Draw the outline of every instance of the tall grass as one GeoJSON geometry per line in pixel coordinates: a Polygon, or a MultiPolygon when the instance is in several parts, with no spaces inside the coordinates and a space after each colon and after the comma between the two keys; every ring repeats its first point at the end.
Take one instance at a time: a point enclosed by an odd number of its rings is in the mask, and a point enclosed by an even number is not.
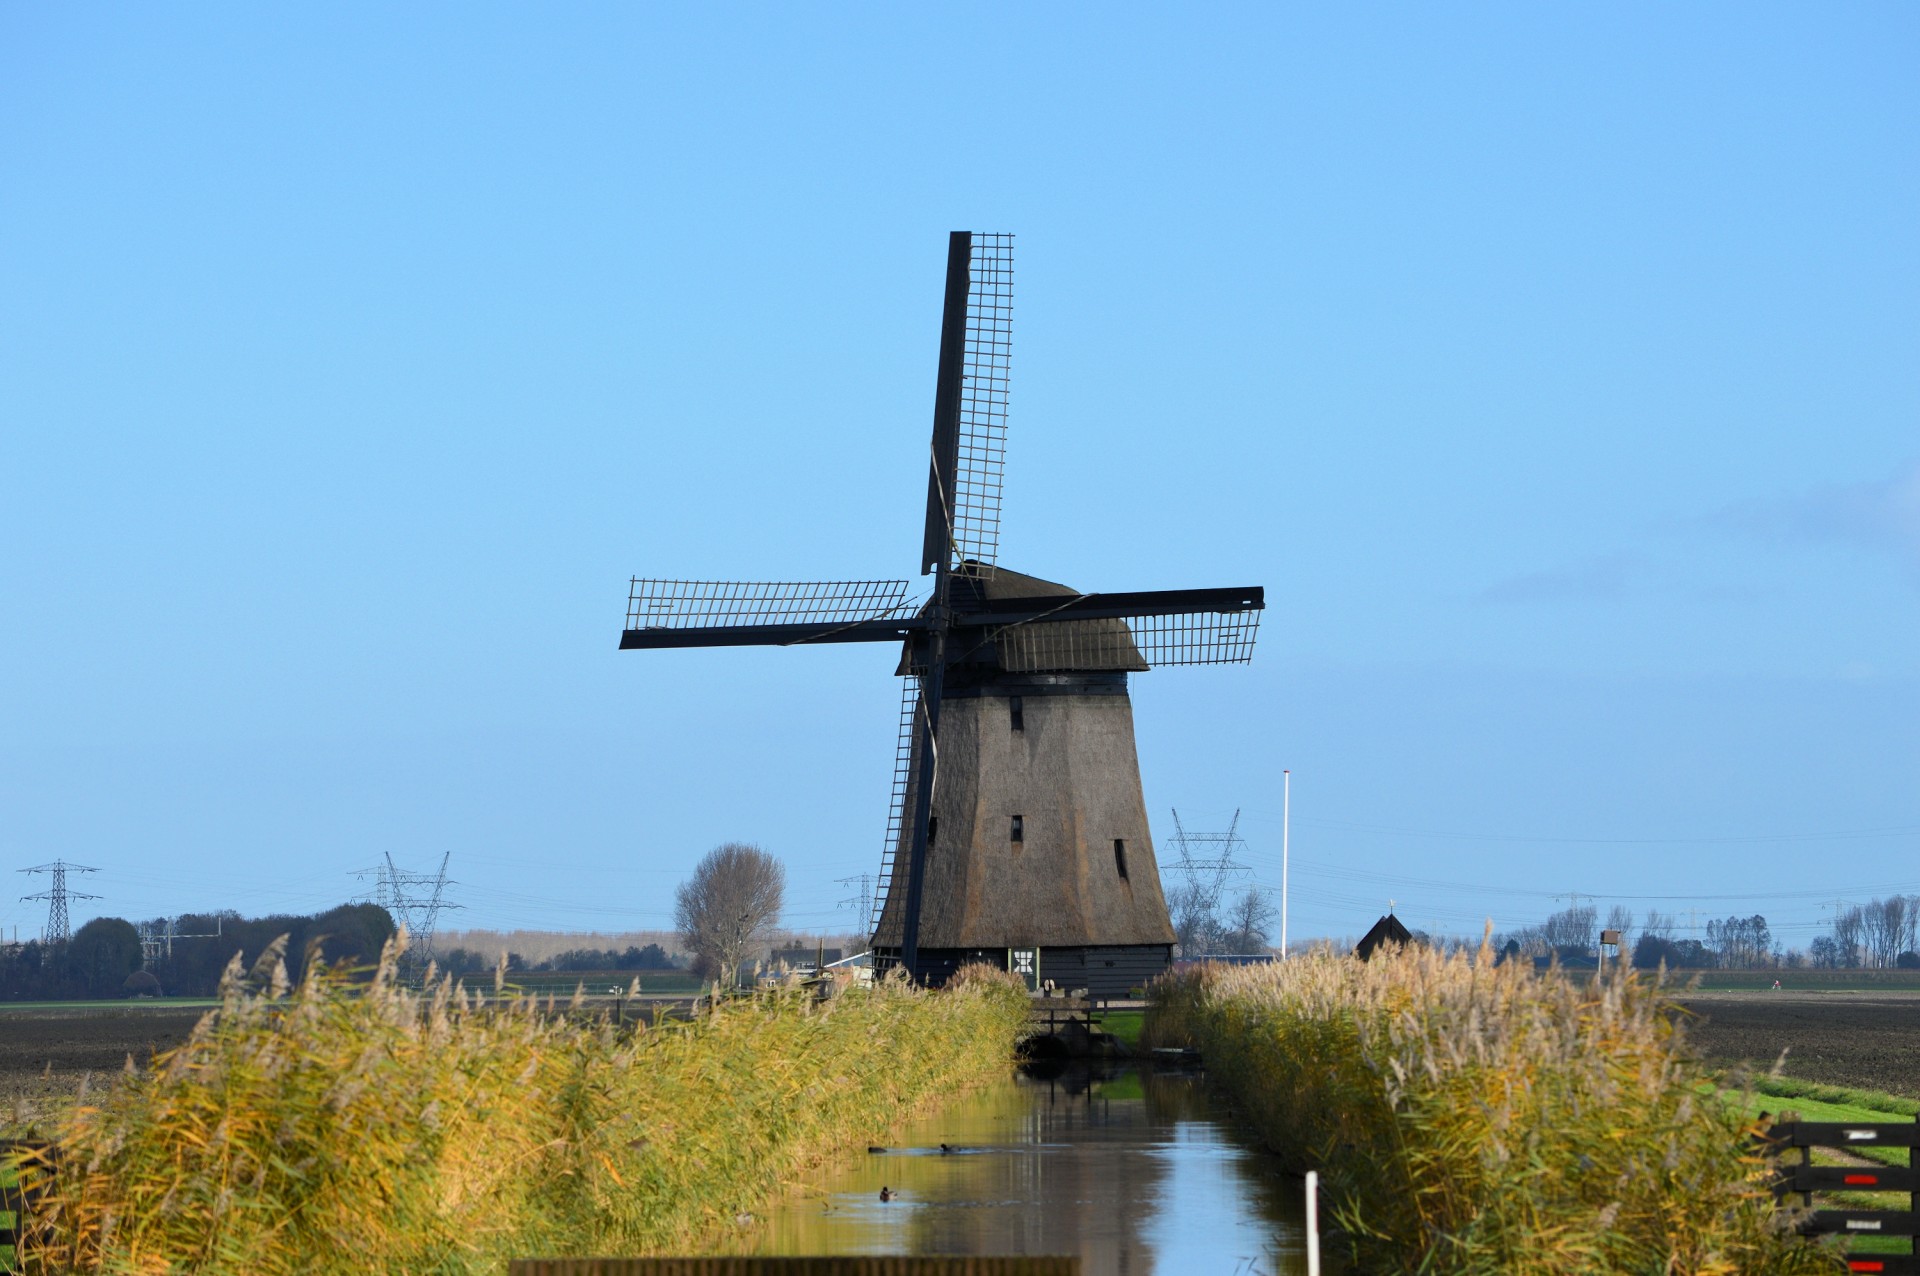
{"type": "Polygon", "coordinates": [[[1659,981],[1625,972],[1601,982],[1537,975],[1530,967],[1419,950],[1378,953],[1371,962],[1322,956],[1272,966],[1200,969],[1156,984],[1145,1030],[1151,1044],[1195,1044],[1255,1132],[1300,1168],[1318,1168],[1329,1191],[1332,1214],[1360,1270],[1447,1273],[1786,1273],[1841,1270],[1831,1248],[1807,1245],[1783,1231],[1744,1118],[1697,1089],[1704,1076],[1672,1025],[1659,981]]]}
{"type": "Polygon", "coordinates": [[[74,1109],[58,1134],[59,1162],[23,1252],[28,1272],[497,1272],[507,1256],[694,1250],[742,1224],[801,1170],[845,1143],[870,1138],[931,1099],[1003,1072],[1027,1006],[1017,981],[976,974],[935,995],[892,984],[819,1003],[798,992],[774,993],[723,1006],[689,1024],[617,1031],[600,1019],[526,999],[483,1005],[446,979],[420,994],[398,984],[392,946],[367,984],[316,969],[289,996],[279,952],[267,953],[249,981],[231,967],[222,1004],[180,1049],[74,1109]]]}

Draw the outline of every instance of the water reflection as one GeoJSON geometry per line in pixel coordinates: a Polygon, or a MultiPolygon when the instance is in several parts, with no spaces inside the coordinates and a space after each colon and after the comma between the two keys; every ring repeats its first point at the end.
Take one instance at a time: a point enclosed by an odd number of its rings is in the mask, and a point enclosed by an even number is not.
{"type": "Polygon", "coordinates": [[[1197,1076],[1124,1068],[1093,1072],[1083,1066],[1048,1077],[1020,1075],[901,1130],[886,1150],[828,1167],[819,1186],[781,1205],[753,1237],[752,1252],[772,1254],[1014,1254],[1079,1253],[1087,1274],[1303,1272],[1299,1184],[1241,1142],[1210,1113],[1204,1085],[1197,1076]],[[883,1185],[899,1195],[887,1203],[879,1199],[883,1185]]]}

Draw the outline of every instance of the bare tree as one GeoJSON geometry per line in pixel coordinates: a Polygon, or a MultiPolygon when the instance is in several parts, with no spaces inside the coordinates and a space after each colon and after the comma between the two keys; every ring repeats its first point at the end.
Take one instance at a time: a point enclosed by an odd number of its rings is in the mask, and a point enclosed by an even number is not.
{"type": "Polygon", "coordinates": [[[1895,895],[1884,900],[1876,899],[1861,909],[1853,910],[1860,914],[1863,945],[1867,964],[1882,967],[1897,966],[1899,954],[1913,950],[1916,918],[1916,899],[1895,895]]]}
{"type": "Polygon", "coordinates": [[[1529,960],[1550,955],[1551,949],[1546,940],[1542,928],[1537,926],[1530,926],[1496,934],[1491,937],[1492,946],[1498,952],[1512,956],[1524,956],[1529,960]]]}
{"type": "Polygon", "coordinates": [[[1664,940],[1671,940],[1675,929],[1675,919],[1673,915],[1649,909],[1646,915],[1646,920],[1642,929],[1644,935],[1664,940]]]}
{"type": "Polygon", "coordinates": [[[1864,925],[1863,910],[1857,906],[1836,912],[1833,927],[1833,937],[1836,947],[1836,964],[1843,967],[1852,968],[1862,964],[1864,954],[1862,941],[1864,925]]]}
{"type": "Polygon", "coordinates": [[[706,854],[695,868],[693,876],[677,889],[675,921],[682,940],[705,971],[733,983],[748,945],[778,922],[784,895],[784,868],[771,854],[752,844],[727,843],[706,854]]]}
{"type": "Polygon", "coordinates": [[[1257,888],[1249,888],[1236,902],[1228,919],[1222,946],[1224,952],[1242,954],[1256,954],[1266,950],[1268,938],[1267,930],[1273,919],[1275,911],[1265,892],[1257,888]]]}
{"type": "Polygon", "coordinates": [[[1167,893],[1167,899],[1182,957],[1196,957],[1204,954],[1229,951],[1225,946],[1229,938],[1230,921],[1223,921],[1208,894],[1199,884],[1189,882],[1177,885],[1167,893]]]}
{"type": "Polygon", "coordinates": [[[1561,951],[1573,950],[1590,956],[1595,945],[1598,910],[1594,905],[1573,907],[1551,914],[1543,925],[1544,937],[1551,948],[1561,951]]]}

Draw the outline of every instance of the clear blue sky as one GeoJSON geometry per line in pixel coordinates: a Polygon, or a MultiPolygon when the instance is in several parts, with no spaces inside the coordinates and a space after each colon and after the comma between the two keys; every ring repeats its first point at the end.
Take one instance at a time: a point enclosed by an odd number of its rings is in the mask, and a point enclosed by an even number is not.
{"type": "MultiPolygon", "coordinates": [[[[100,868],[77,915],[327,907],[383,852],[422,869],[450,850],[466,925],[663,926],[673,884],[716,842],[757,840],[788,861],[795,925],[851,928],[838,880],[877,868],[893,744],[891,650],[616,651],[629,574],[767,578],[909,576],[916,564],[945,233],[963,227],[1019,234],[1013,417],[1002,562],[1087,589],[1265,584],[1269,606],[1253,666],[1152,672],[1134,682],[1144,779],[1164,859],[1171,809],[1210,829],[1239,809],[1258,881],[1278,885],[1282,767],[1294,770],[1294,935],[1359,932],[1393,898],[1410,924],[1461,932],[1538,920],[1567,892],[1714,914],[1765,912],[1794,943],[1815,934],[1821,901],[1920,887],[1920,11],[1910,5],[984,6],[0,6],[0,533],[0,866],[67,858],[100,868]]],[[[38,930],[37,882],[9,873],[0,925],[38,930]]]]}

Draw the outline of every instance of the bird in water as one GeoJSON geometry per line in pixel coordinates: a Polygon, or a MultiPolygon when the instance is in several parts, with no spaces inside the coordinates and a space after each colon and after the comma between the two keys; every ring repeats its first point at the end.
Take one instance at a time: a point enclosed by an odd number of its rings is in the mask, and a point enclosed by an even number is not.
{"type": "Polygon", "coordinates": [[[946,1143],[940,1143],[939,1148],[941,1154],[945,1155],[954,1153],[955,1149],[950,1145],[946,1143]]]}
{"type": "Polygon", "coordinates": [[[883,1186],[880,1192],[880,1199],[883,1203],[891,1201],[897,1194],[892,1191],[889,1186],[883,1186]]]}

